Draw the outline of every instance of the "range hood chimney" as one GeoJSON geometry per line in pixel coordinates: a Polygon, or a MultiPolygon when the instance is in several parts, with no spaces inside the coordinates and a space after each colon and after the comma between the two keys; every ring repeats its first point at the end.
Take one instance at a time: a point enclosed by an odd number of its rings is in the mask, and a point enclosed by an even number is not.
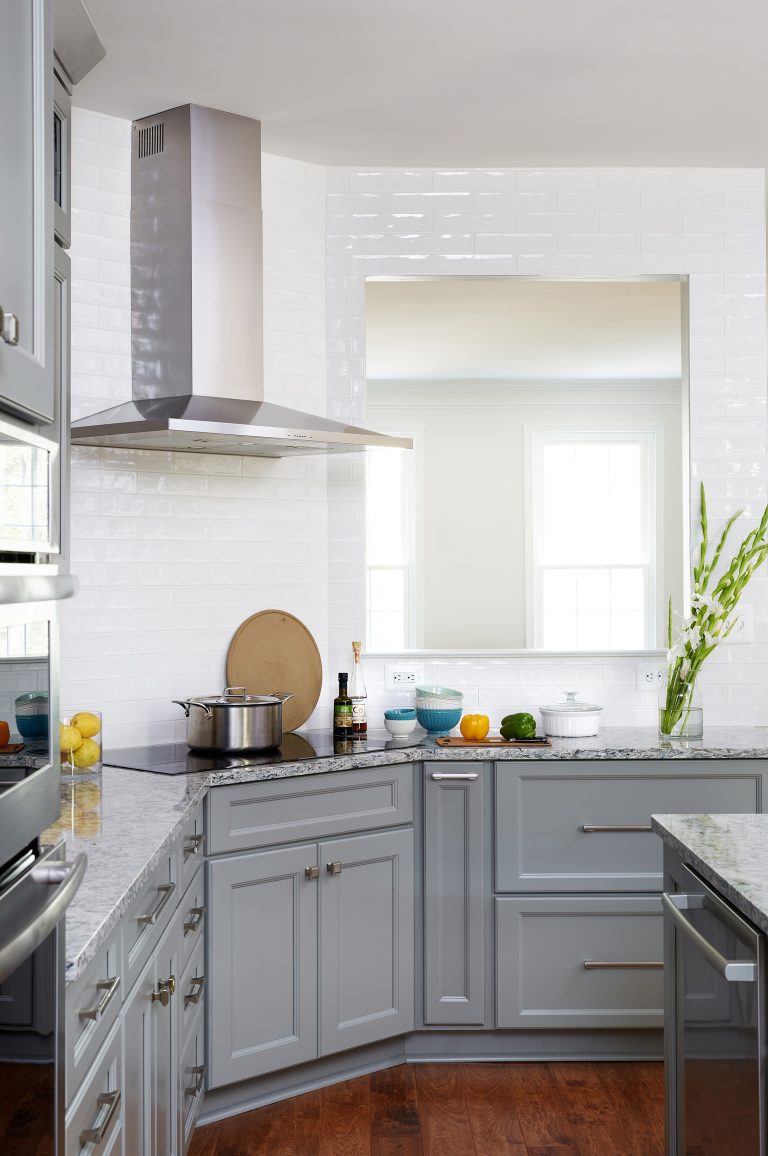
{"type": "Polygon", "coordinates": [[[347,452],[370,446],[413,447],[410,439],[393,438],[263,401],[263,338],[261,164],[261,133],[259,121],[188,104],[133,123],[132,141],[131,276],[133,401],[72,422],[72,444],[148,450],[176,450],[270,457],[312,453],[347,452]]]}

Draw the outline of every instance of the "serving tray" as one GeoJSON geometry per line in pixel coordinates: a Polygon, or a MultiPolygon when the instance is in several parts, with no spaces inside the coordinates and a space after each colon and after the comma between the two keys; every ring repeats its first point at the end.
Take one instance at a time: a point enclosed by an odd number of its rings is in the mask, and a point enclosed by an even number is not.
{"type": "Polygon", "coordinates": [[[521,740],[506,740],[499,736],[486,738],[482,740],[467,740],[462,737],[442,736],[437,738],[436,743],[441,746],[459,748],[488,747],[506,748],[525,747],[537,748],[542,747],[551,747],[552,743],[550,738],[544,736],[521,740]]]}

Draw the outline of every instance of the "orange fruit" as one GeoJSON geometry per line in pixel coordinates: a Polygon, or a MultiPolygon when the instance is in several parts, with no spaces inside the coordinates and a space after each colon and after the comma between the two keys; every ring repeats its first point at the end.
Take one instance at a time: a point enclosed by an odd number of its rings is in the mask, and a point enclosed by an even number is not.
{"type": "Polygon", "coordinates": [[[7,721],[0,721],[0,748],[9,745],[10,739],[10,728],[7,721]]]}

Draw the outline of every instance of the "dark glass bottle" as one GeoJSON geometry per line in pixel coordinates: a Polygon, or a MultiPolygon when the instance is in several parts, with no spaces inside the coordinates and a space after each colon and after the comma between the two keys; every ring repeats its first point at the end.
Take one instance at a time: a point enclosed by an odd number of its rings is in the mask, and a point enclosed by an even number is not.
{"type": "Polygon", "coordinates": [[[339,673],[339,693],[333,703],[333,737],[343,739],[352,737],[352,718],[353,706],[347,690],[348,678],[348,673],[339,673]]]}

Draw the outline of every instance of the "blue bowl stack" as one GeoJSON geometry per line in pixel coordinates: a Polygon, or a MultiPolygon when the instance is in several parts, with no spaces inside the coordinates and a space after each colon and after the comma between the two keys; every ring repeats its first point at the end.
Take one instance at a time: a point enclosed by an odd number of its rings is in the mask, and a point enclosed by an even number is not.
{"type": "Polygon", "coordinates": [[[457,726],[462,716],[463,704],[463,693],[448,687],[432,686],[418,686],[416,690],[416,718],[420,725],[431,735],[446,734],[457,726]]]}

